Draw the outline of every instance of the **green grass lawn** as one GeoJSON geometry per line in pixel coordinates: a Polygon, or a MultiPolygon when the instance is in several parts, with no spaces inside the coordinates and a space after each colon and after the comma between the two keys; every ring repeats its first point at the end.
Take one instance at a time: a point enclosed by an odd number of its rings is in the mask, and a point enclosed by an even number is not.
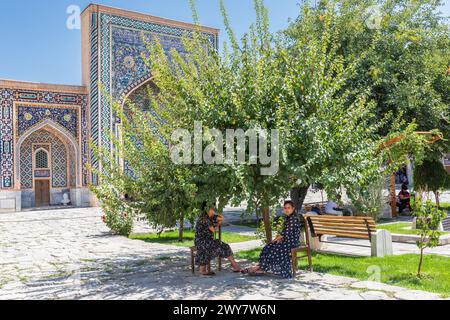
{"type": "MultiPolygon", "coordinates": [[[[377,225],[378,230],[379,229],[383,229],[387,230],[391,233],[400,234],[406,234],[419,235],[420,231],[415,229],[411,229],[412,223],[410,222],[397,222],[399,223],[385,224],[377,225]]],[[[448,234],[448,232],[442,232],[442,234],[448,234]]]]}
{"type": "MultiPolygon", "coordinates": [[[[184,241],[179,243],[178,238],[178,231],[169,231],[167,232],[163,232],[159,237],[156,233],[142,234],[135,234],[130,236],[131,239],[141,240],[146,242],[173,245],[185,247],[189,247],[194,245],[195,232],[191,231],[184,231],[184,241]]],[[[248,241],[257,239],[257,236],[250,236],[235,234],[237,233],[222,232],[222,240],[227,243],[235,243],[248,241]]]]}
{"type": "Polygon", "coordinates": [[[255,221],[237,221],[232,223],[233,225],[238,226],[254,228],[256,229],[257,227],[257,222],[255,221]]]}
{"type": "MultiPolygon", "coordinates": [[[[352,257],[314,253],[313,256],[313,267],[315,272],[326,273],[355,278],[362,280],[369,280],[370,275],[367,271],[369,267],[378,266],[381,268],[381,282],[391,285],[432,292],[440,294],[446,297],[450,297],[450,258],[436,255],[428,255],[424,256],[423,270],[423,275],[421,279],[416,276],[419,259],[419,255],[414,254],[410,254],[380,258],[364,257],[352,257]]],[[[253,262],[257,262],[259,257],[260,249],[236,253],[237,257],[249,260],[253,262]]],[[[307,270],[307,258],[299,260],[299,268],[302,270],[307,270]]]]}
{"type": "Polygon", "coordinates": [[[450,202],[441,202],[440,205],[440,209],[445,210],[450,210],[450,202]]]}

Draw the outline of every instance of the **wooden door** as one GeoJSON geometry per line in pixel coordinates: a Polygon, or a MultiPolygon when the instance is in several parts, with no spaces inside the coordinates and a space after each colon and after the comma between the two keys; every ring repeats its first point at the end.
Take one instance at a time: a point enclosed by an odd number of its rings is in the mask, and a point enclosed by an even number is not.
{"type": "Polygon", "coordinates": [[[48,180],[35,180],[35,206],[37,207],[50,205],[50,181],[48,180]]]}

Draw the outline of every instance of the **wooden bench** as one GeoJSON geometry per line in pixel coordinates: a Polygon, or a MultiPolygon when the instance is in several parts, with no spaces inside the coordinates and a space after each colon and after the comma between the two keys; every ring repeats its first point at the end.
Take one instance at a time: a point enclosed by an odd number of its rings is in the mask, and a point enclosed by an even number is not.
{"type": "Polygon", "coordinates": [[[305,224],[304,233],[304,241],[302,241],[303,239],[302,238],[303,230],[301,231],[300,236],[300,246],[292,249],[291,248],[292,269],[293,275],[295,278],[298,268],[298,258],[303,258],[307,257],[308,258],[309,270],[311,272],[313,271],[312,266],[312,255],[311,251],[309,235],[309,231],[306,225],[305,224]],[[301,256],[297,255],[302,252],[305,252],[305,254],[301,256]]]}
{"type": "MultiPolygon", "coordinates": [[[[197,251],[197,247],[196,246],[192,246],[191,248],[190,246],[191,256],[191,269],[193,274],[195,274],[195,259],[197,251]]],[[[215,232],[214,237],[219,240],[222,240],[222,233],[221,226],[219,226],[218,230],[215,232]]],[[[222,269],[222,259],[219,257],[218,256],[217,267],[218,271],[221,271],[222,269]]],[[[207,267],[207,271],[210,272],[211,272],[211,261],[207,267]]]]}
{"type": "Polygon", "coordinates": [[[450,217],[445,219],[442,222],[443,228],[445,232],[450,232],[450,217]]]}
{"type": "MultiPolygon", "coordinates": [[[[318,238],[319,242],[328,243],[338,243],[336,242],[322,241],[322,236],[328,235],[332,235],[340,237],[358,239],[364,239],[372,242],[372,234],[376,233],[376,225],[374,219],[370,217],[358,217],[354,216],[350,217],[344,216],[320,215],[310,215],[308,214],[304,216],[306,221],[306,229],[309,229],[312,238],[318,238]]],[[[364,245],[343,243],[339,242],[338,244],[345,245],[368,247],[364,245]]]]}

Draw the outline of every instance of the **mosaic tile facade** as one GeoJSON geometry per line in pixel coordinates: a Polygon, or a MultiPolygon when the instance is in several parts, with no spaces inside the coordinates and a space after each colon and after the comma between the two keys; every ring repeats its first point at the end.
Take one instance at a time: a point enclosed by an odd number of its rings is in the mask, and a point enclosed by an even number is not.
{"type": "MultiPolygon", "coordinates": [[[[93,137],[96,144],[101,144],[106,150],[111,150],[108,134],[108,130],[113,130],[118,120],[112,113],[110,101],[111,97],[117,101],[121,101],[134,89],[151,77],[151,70],[146,66],[142,57],[147,51],[144,41],[149,41],[157,37],[166,51],[174,49],[181,53],[186,52],[181,38],[185,35],[192,36],[192,30],[168,25],[143,21],[106,13],[101,13],[99,18],[100,36],[100,62],[101,60],[99,79],[105,90],[105,94],[100,96],[98,113],[101,117],[97,131],[93,130],[93,137]]],[[[218,38],[217,34],[206,34],[215,48],[217,48],[218,38]]],[[[97,163],[96,159],[92,159],[93,165],[97,163]]]]}
{"type": "MultiPolygon", "coordinates": [[[[90,70],[89,68],[90,76],[90,104],[89,108],[90,124],[90,136],[94,143],[94,144],[98,146],[99,130],[99,84],[98,71],[99,67],[98,60],[98,45],[99,47],[98,38],[98,14],[95,12],[91,14],[89,21],[90,25],[90,40],[89,38],[90,46],[90,70]]],[[[98,168],[98,160],[92,152],[90,160],[91,165],[95,168],[98,168]]],[[[92,176],[92,183],[96,185],[98,182],[97,177],[94,173],[92,176]]]]}
{"type": "Polygon", "coordinates": [[[75,139],[78,138],[78,109],[42,107],[16,105],[17,119],[17,127],[18,135],[20,136],[32,127],[46,119],[50,119],[59,124],[72,134],[75,139]]]}
{"type": "Polygon", "coordinates": [[[26,132],[46,120],[51,120],[57,123],[71,134],[81,146],[82,170],[82,185],[87,187],[89,179],[87,168],[89,150],[88,145],[89,134],[88,127],[88,96],[84,94],[77,94],[46,91],[40,91],[0,88],[0,104],[1,108],[0,117],[0,130],[1,134],[0,145],[1,180],[0,189],[11,189],[15,187],[14,174],[14,150],[17,139],[26,132]]]}

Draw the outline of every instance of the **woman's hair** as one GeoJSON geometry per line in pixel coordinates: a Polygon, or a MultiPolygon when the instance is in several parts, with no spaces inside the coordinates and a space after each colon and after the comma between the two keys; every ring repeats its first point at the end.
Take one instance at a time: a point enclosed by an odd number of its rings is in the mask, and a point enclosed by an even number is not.
{"type": "Polygon", "coordinates": [[[291,200],[287,200],[285,201],[283,206],[289,205],[288,204],[292,206],[292,208],[296,209],[294,208],[296,208],[294,202],[291,200]]]}
{"type": "Polygon", "coordinates": [[[212,202],[203,201],[201,209],[202,215],[207,215],[208,212],[210,208],[215,208],[216,206],[216,204],[212,202]]]}
{"type": "Polygon", "coordinates": [[[402,185],[402,190],[408,190],[408,186],[405,184],[402,185]]]}

